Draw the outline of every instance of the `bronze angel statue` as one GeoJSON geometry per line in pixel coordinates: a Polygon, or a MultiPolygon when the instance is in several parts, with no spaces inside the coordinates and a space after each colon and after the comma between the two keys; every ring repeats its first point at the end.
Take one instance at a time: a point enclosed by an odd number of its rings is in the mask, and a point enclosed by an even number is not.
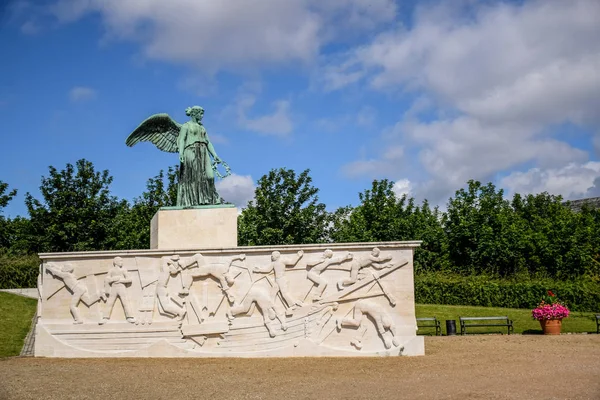
{"type": "Polygon", "coordinates": [[[141,123],[127,138],[126,143],[130,147],[142,141],[149,141],[155,144],[160,150],[179,154],[180,166],[177,199],[177,206],[184,207],[220,204],[225,203],[218,194],[215,187],[215,176],[222,178],[231,174],[228,165],[218,157],[202,123],[204,108],[196,106],[186,108],[186,115],[192,119],[182,125],[173,120],[168,114],[154,114],[141,123]],[[224,176],[220,174],[217,168],[218,164],[222,164],[226,172],[224,176]]]}

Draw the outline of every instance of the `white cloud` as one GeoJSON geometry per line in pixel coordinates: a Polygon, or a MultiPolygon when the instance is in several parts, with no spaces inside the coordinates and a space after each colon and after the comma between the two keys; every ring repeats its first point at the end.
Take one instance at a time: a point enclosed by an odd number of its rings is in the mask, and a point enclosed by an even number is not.
{"type": "Polygon", "coordinates": [[[290,102],[287,100],[279,100],[271,103],[272,112],[264,114],[256,114],[253,110],[262,91],[262,86],[260,81],[248,81],[240,86],[238,93],[232,105],[225,108],[221,114],[221,118],[236,118],[239,126],[247,130],[255,132],[263,135],[281,137],[285,137],[291,134],[293,130],[293,122],[290,113],[290,102]]]}
{"type": "MultiPolygon", "coordinates": [[[[532,163],[541,170],[559,170],[573,163],[581,165],[590,157],[587,152],[573,147],[551,135],[552,128],[558,124],[573,123],[597,135],[600,131],[600,43],[600,2],[589,0],[533,0],[523,4],[495,3],[483,5],[471,2],[460,3],[469,7],[469,12],[446,2],[419,6],[411,28],[400,26],[380,34],[370,43],[350,51],[346,59],[327,67],[324,76],[330,88],[363,79],[375,90],[392,91],[414,91],[437,107],[435,117],[419,118],[420,106],[413,109],[393,128],[387,129],[383,136],[388,142],[383,149],[400,141],[418,148],[421,167],[431,179],[418,187],[419,195],[438,202],[470,179],[493,179],[498,172],[511,170],[525,163],[532,163]]],[[[369,165],[385,170],[385,154],[370,158],[369,165]]],[[[395,178],[408,172],[397,170],[395,178]]]]}
{"type": "Polygon", "coordinates": [[[184,77],[178,81],[177,85],[178,89],[188,92],[201,97],[205,97],[212,96],[218,94],[218,85],[217,81],[214,76],[203,75],[199,74],[195,74],[184,77]]]}
{"type": "Polygon", "coordinates": [[[342,168],[342,172],[346,177],[352,178],[362,176],[374,177],[378,176],[381,172],[382,168],[386,168],[386,164],[379,160],[375,159],[369,159],[365,160],[358,160],[345,165],[342,168]]]}
{"type": "Polygon", "coordinates": [[[410,196],[411,195],[412,185],[409,179],[400,179],[395,182],[393,186],[393,190],[397,197],[401,197],[404,195],[410,196]]]}
{"type": "Polygon", "coordinates": [[[95,90],[89,87],[77,86],[72,88],[69,92],[69,97],[71,101],[76,102],[81,102],[91,100],[95,98],[97,94],[95,90]]]}
{"type": "Polygon", "coordinates": [[[383,158],[387,160],[397,160],[401,159],[404,155],[404,147],[402,146],[394,146],[387,148],[383,155],[383,158]]]}
{"type": "Polygon", "coordinates": [[[571,148],[568,144],[547,138],[536,138],[528,126],[507,124],[487,125],[476,119],[468,117],[461,117],[451,120],[440,120],[429,123],[406,123],[403,128],[406,137],[423,146],[423,150],[419,154],[422,165],[432,176],[451,181],[455,185],[461,185],[470,178],[482,178],[489,177],[494,173],[528,161],[534,160],[544,165],[558,165],[574,160],[582,161],[587,158],[587,154],[580,150],[571,148]]]}
{"type": "Polygon", "coordinates": [[[533,168],[524,172],[514,172],[503,178],[500,182],[501,186],[508,188],[510,193],[538,193],[546,191],[553,194],[559,194],[568,199],[575,199],[597,195],[591,189],[596,189],[594,186],[600,175],[600,162],[589,162],[582,164],[571,163],[561,168],[547,169],[533,168]]]}
{"type": "Polygon", "coordinates": [[[600,176],[598,176],[593,180],[593,185],[589,188],[588,189],[585,195],[585,197],[600,197],[600,176]]]}
{"type": "Polygon", "coordinates": [[[265,135],[280,136],[288,136],[293,130],[293,126],[289,111],[290,101],[281,100],[274,103],[273,105],[275,109],[273,113],[252,118],[246,117],[246,110],[254,104],[254,100],[251,103],[243,103],[239,116],[239,124],[246,129],[265,135]]]}
{"type": "Polygon", "coordinates": [[[233,174],[225,178],[216,182],[216,188],[220,196],[225,200],[232,203],[241,208],[245,208],[249,201],[254,198],[255,185],[251,176],[245,176],[233,174]]]}
{"type": "Polygon", "coordinates": [[[361,80],[365,76],[365,72],[362,70],[350,70],[356,66],[351,63],[347,63],[346,65],[329,65],[325,67],[317,73],[316,81],[317,81],[316,85],[321,88],[326,92],[338,90],[355,83],[361,80]]]}
{"type": "Polygon", "coordinates": [[[105,25],[108,36],[114,39],[135,41],[141,44],[143,53],[150,58],[194,65],[204,71],[213,73],[221,69],[237,70],[260,66],[293,62],[308,63],[314,60],[323,45],[350,34],[358,38],[365,32],[377,29],[381,23],[394,20],[396,8],[394,0],[329,0],[325,2],[317,0],[257,0],[239,1],[223,0],[219,1],[207,0],[58,0],[51,8],[51,12],[62,22],[73,22],[90,13],[99,13],[105,25]]]}
{"type": "MultiPolygon", "coordinates": [[[[599,77],[589,73],[591,68],[598,63],[599,42],[595,39],[600,33],[600,3],[587,0],[574,1],[544,0],[526,2],[521,6],[498,3],[492,6],[483,6],[476,9],[472,20],[446,3],[434,8],[422,8],[416,15],[415,27],[409,31],[403,28],[381,34],[369,45],[356,50],[353,61],[372,71],[370,81],[373,86],[381,88],[399,84],[430,90],[442,99],[466,112],[473,112],[472,108],[480,101],[489,102],[489,106],[483,105],[484,115],[506,116],[521,108],[521,103],[510,109],[509,100],[520,102],[519,94],[535,95],[534,100],[546,100],[545,95],[567,90],[575,83],[577,94],[581,88],[578,80],[598,82],[599,77]]],[[[530,103],[526,97],[525,104],[537,111],[536,103],[530,103]]],[[[586,92],[593,92],[593,85],[586,92]]]]}
{"type": "Polygon", "coordinates": [[[314,128],[313,132],[320,134],[324,132],[327,133],[336,133],[341,131],[352,119],[347,115],[343,115],[339,116],[335,116],[324,118],[319,118],[313,121],[314,128]]]}
{"type": "Polygon", "coordinates": [[[347,164],[342,167],[342,173],[348,177],[352,178],[362,176],[367,176],[373,178],[384,175],[392,174],[399,169],[398,166],[402,163],[404,156],[404,148],[401,146],[390,146],[384,153],[382,159],[362,159],[347,164]]]}

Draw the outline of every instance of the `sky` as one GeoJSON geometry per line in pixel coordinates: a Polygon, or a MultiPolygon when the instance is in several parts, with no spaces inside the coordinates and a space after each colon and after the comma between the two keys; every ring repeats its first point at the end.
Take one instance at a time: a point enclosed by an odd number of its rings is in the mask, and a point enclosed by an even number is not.
{"type": "Polygon", "coordinates": [[[370,187],[373,179],[391,179],[397,192],[444,207],[450,197],[470,179],[494,183],[507,194],[548,192],[570,199],[600,196],[600,0],[452,1],[336,0],[5,0],[0,3],[0,179],[19,192],[3,213],[8,216],[26,215],[25,192],[39,198],[39,184],[51,165],[59,169],[82,158],[92,161],[98,170],[108,169],[113,177],[112,194],[130,200],[144,192],[147,179],[177,163],[177,155],[161,152],[149,142],[127,147],[124,140],[144,119],[155,113],[166,113],[183,124],[187,106],[200,105],[205,109],[204,124],[219,156],[230,165],[233,175],[216,183],[221,196],[243,208],[252,197],[257,180],[273,168],[309,169],[320,198],[330,209],[358,203],[358,193],[370,187]]]}

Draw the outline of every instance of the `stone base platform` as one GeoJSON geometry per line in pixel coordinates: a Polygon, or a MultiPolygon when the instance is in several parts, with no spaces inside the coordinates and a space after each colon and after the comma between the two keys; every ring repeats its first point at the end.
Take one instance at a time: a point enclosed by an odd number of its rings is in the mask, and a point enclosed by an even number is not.
{"type": "Polygon", "coordinates": [[[199,206],[182,209],[177,207],[165,207],[160,209],[151,220],[151,249],[182,249],[205,248],[224,248],[237,246],[237,225],[238,209],[233,205],[216,205],[214,206],[199,206]]]}

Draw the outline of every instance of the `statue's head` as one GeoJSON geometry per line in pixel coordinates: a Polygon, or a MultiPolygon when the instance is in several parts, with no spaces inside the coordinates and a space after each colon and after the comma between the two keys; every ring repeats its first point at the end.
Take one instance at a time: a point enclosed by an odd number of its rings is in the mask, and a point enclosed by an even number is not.
{"type": "Polygon", "coordinates": [[[63,272],[68,273],[72,273],[74,270],[74,268],[72,264],[65,264],[61,269],[63,272]]]}
{"type": "Polygon", "coordinates": [[[330,249],[326,249],[323,254],[324,258],[332,258],[333,254],[333,251],[330,249]]]}
{"type": "Polygon", "coordinates": [[[120,257],[115,257],[113,260],[113,265],[117,267],[122,267],[123,265],[123,259],[120,257]]]}
{"type": "Polygon", "coordinates": [[[377,248],[373,248],[372,252],[372,256],[377,257],[380,255],[380,250],[377,248]]]}
{"type": "Polygon", "coordinates": [[[279,251],[273,251],[271,255],[271,259],[272,261],[276,261],[280,258],[280,254],[281,255],[279,251]]]}
{"type": "Polygon", "coordinates": [[[197,121],[201,121],[203,117],[204,111],[203,107],[197,106],[191,106],[193,107],[188,107],[186,110],[186,115],[197,121]]]}
{"type": "Polygon", "coordinates": [[[180,260],[180,256],[175,254],[176,255],[171,255],[171,257],[167,260],[167,264],[172,267],[176,268],[180,267],[179,260],[180,260]]]}

